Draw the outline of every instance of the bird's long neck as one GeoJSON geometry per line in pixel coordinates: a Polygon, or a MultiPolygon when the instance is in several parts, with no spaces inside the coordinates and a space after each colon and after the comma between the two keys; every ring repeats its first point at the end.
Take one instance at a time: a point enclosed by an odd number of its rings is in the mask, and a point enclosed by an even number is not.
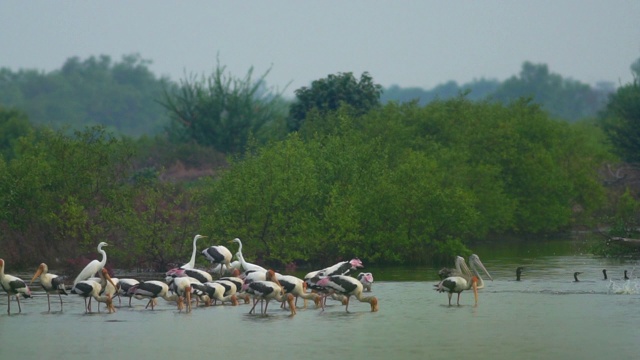
{"type": "Polygon", "coordinates": [[[107,255],[105,251],[104,251],[101,246],[98,250],[102,255],[102,259],[100,263],[102,268],[106,265],[107,259],[107,255]]]}
{"type": "Polygon", "coordinates": [[[190,268],[194,268],[195,266],[195,260],[196,256],[197,244],[198,237],[196,236],[193,241],[193,246],[192,255],[190,260],[188,264],[190,268]]]}

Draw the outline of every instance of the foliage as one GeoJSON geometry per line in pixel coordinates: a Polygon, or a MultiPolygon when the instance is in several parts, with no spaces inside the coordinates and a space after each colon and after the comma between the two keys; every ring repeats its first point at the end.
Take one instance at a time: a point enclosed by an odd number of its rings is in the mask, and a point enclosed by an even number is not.
{"type": "Polygon", "coordinates": [[[574,121],[594,116],[606,103],[606,92],[594,90],[588,85],[550,72],[546,64],[534,64],[530,62],[525,62],[518,77],[514,76],[504,81],[492,96],[496,100],[506,103],[511,102],[519,98],[531,98],[554,117],[570,121],[574,121]]]}
{"type": "Polygon", "coordinates": [[[33,129],[26,116],[27,115],[16,109],[5,109],[0,106],[0,155],[8,161],[15,157],[14,148],[18,140],[23,137],[28,137],[32,135],[33,129]]]}
{"type": "Polygon", "coordinates": [[[265,79],[267,72],[255,82],[252,78],[252,68],[242,80],[226,74],[225,67],[218,65],[215,72],[207,78],[203,77],[199,79],[193,76],[180,82],[178,89],[165,91],[161,104],[170,112],[172,121],[168,131],[173,142],[194,142],[203,146],[210,146],[221,152],[230,154],[241,152],[245,147],[250,137],[254,135],[260,139],[277,138],[282,135],[286,110],[279,95],[265,89],[265,79]]]}
{"type": "Polygon", "coordinates": [[[640,163],[640,76],[631,83],[619,88],[616,93],[610,96],[609,101],[601,118],[601,123],[612,144],[616,152],[623,160],[633,163],[640,163]]]}
{"type": "Polygon", "coordinates": [[[363,114],[379,106],[382,89],[381,85],[374,83],[372,78],[366,71],[361,75],[358,81],[350,71],[345,73],[331,74],[325,78],[313,81],[310,88],[303,87],[295,91],[296,101],[290,105],[290,114],[288,122],[288,127],[289,131],[296,131],[300,129],[310,111],[315,110],[322,114],[336,110],[344,104],[348,105],[357,111],[357,114],[363,114]]]}
{"type": "Polygon", "coordinates": [[[0,104],[19,108],[28,114],[30,120],[36,124],[45,124],[56,129],[65,127],[75,130],[81,130],[86,126],[99,124],[115,132],[126,135],[135,136],[158,133],[169,122],[163,109],[156,101],[161,97],[163,89],[171,85],[167,78],[157,78],[148,68],[151,62],[143,59],[138,55],[124,55],[120,62],[113,62],[109,56],[103,55],[98,57],[90,57],[84,60],[74,57],[68,59],[59,70],[45,73],[34,70],[21,70],[14,72],[6,68],[0,69],[0,104]]]}

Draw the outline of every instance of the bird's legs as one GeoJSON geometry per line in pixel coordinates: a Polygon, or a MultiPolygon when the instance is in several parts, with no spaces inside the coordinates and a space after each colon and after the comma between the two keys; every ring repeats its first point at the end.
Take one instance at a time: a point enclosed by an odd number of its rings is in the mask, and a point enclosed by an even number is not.
{"type": "Polygon", "coordinates": [[[449,306],[451,306],[451,302],[452,294],[450,291],[448,294],[449,306]]]}
{"type": "Polygon", "coordinates": [[[461,293],[462,292],[459,292],[457,298],[457,305],[460,306],[459,301],[461,293]]]}

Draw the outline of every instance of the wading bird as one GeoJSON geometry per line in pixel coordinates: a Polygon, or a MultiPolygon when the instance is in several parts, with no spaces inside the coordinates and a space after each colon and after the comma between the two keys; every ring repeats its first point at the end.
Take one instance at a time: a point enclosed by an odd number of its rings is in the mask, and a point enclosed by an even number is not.
{"type": "Polygon", "coordinates": [[[473,288],[474,292],[475,301],[476,305],[478,301],[478,297],[477,288],[478,279],[475,275],[469,280],[463,277],[458,276],[450,277],[443,280],[438,284],[437,291],[440,292],[447,292],[449,302],[449,306],[451,306],[451,300],[453,292],[458,294],[457,301],[457,305],[459,306],[460,295],[464,290],[468,290],[473,288]]]}
{"type": "Polygon", "coordinates": [[[201,238],[206,238],[206,236],[203,236],[198,234],[194,237],[193,242],[193,247],[192,254],[191,258],[189,262],[181,266],[180,268],[185,269],[193,269],[195,266],[196,255],[197,249],[197,240],[201,238]]]}
{"type": "Polygon", "coordinates": [[[604,269],[602,271],[604,277],[603,280],[607,280],[608,279],[607,275],[607,271],[608,270],[604,269]]]}
{"type": "Polygon", "coordinates": [[[266,272],[268,270],[263,267],[256,264],[250,263],[245,260],[243,255],[242,252],[242,243],[240,239],[236,238],[231,242],[238,243],[239,247],[238,251],[236,254],[236,256],[240,262],[245,272],[248,271],[254,270],[255,271],[262,271],[266,272]]]}
{"type": "Polygon", "coordinates": [[[256,306],[259,300],[264,300],[266,303],[263,310],[261,310],[261,315],[266,315],[268,305],[271,300],[275,300],[280,302],[287,301],[289,305],[292,316],[296,314],[296,309],[293,294],[285,294],[281,286],[275,282],[271,281],[256,281],[243,286],[243,290],[254,297],[254,304],[249,313],[249,314],[253,313],[256,306]]]}
{"type": "MultiPolygon", "coordinates": [[[[93,280],[83,280],[74,284],[73,288],[71,289],[71,293],[77,294],[83,297],[85,302],[85,313],[91,313],[91,297],[97,301],[106,303],[108,313],[115,312],[115,308],[113,305],[111,295],[100,295],[104,288],[99,281],[93,280]],[[87,299],[89,299],[88,305],[87,303],[87,299]]],[[[113,282],[106,269],[102,269],[101,272],[102,277],[115,289],[117,285],[113,282]]],[[[99,311],[99,304],[98,306],[98,313],[99,311]]]]}
{"type": "Polygon", "coordinates": [[[370,292],[374,279],[372,273],[368,272],[364,273],[359,273],[357,277],[358,280],[362,283],[364,291],[366,292],[370,292]]]}
{"type": "Polygon", "coordinates": [[[205,249],[201,252],[205,257],[213,265],[219,265],[220,268],[219,277],[222,277],[223,273],[223,267],[226,267],[227,271],[231,271],[231,263],[232,255],[230,251],[225,246],[219,245],[215,245],[209,247],[205,249]]]}
{"type": "Polygon", "coordinates": [[[98,273],[103,269],[106,264],[107,256],[106,252],[102,248],[109,245],[105,242],[100,242],[97,247],[97,251],[102,255],[102,261],[93,260],[88,264],[85,267],[78,275],[74,281],[74,285],[80,281],[86,280],[98,273]]]}
{"type": "Polygon", "coordinates": [[[365,297],[363,295],[363,286],[361,282],[353,277],[342,275],[334,275],[322,278],[316,282],[317,285],[331,290],[346,297],[346,306],[345,310],[348,312],[349,301],[351,296],[353,296],[361,302],[366,302],[370,304],[371,308],[371,312],[378,312],[378,301],[375,296],[365,297]]]}
{"type": "Polygon", "coordinates": [[[579,282],[579,280],[577,276],[583,273],[581,272],[574,272],[574,282],[579,282]]]}
{"type": "Polygon", "coordinates": [[[62,277],[48,272],[48,267],[45,263],[41,263],[38,268],[36,272],[30,282],[31,285],[35,279],[39,277],[40,279],[40,284],[45,291],[47,296],[48,304],[48,312],[51,312],[50,294],[58,294],[60,301],[60,309],[62,312],[63,306],[61,295],[69,295],[66,291],[64,282],[62,277]]]}
{"type": "Polygon", "coordinates": [[[31,298],[31,293],[30,289],[26,283],[21,279],[17,277],[10,275],[4,273],[5,263],[3,259],[0,259],[0,285],[7,294],[8,298],[8,305],[7,312],[10,316],[10,310],[11,296],[15,294],[19,309],[19,313],[21,313],[20,296],[27,298],[31,298]]]}
{"type": "MultiPolygon", "coordinates": [[[[517,267],[516,272],[516,281],[521,281],[521,276],[524,269],[523,267],[517,267]]],[[[606,277],[606,272],[605,274],[605,279],[606,277]]]]}

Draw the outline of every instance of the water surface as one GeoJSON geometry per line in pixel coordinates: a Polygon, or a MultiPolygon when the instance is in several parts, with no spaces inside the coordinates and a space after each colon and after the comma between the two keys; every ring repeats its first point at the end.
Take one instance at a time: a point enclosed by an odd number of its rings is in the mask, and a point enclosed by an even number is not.
{"type": "MultiPolygon", "coordinates": [[[[479,304],[474,306],[472,293],[462,293],[460,306],[447,306],[447,295],[433,291],[437,269],[425,268],[371,269],[376,279],[371,294],[379,298],[380,312],[369,313],[369,304],[352,301],[349,314],[338,302],[331,302],[325,311],[313,308],[301,309],[292,317],[274,303],[270,304],[268,316],[248,315],[249,305],[197,308],[190,313],[178,312],[174,305],[161,300],[155,311],[144,310],[145,301],[133,300],[134,307],[121,306],[115,314],[98,313],[85,314],[83,300],[73,295],[64,298],[64,311],[60,313],[57,297],[52,298],[52,313],[47,313],[46,296],[35,289],[35,298],[22,301],[23,314],[6,315],[6,294],[0,296],[0,359],[17,358],[48,358],[85,359],[91,357],[132,358],[190,358],[204,356],[212,358],[253,358],[276,359],[299,357],[310,359],[344,358],[387,359],[454,359],[469,357],[498,359],[605,358],[636,358],[640,349],[640,294],[636,268],[640,268],[637,260],[604,259],[585,254],[574,241],[546,245],[520,244],[510,250],[489,245],[477,247],[476,251],[494,278],[480,291],[479,304]],[[516,266],[526,266],[521,281],[515,281],[516,266]],[[632,280],[621,279],[624,268],[630,271],[632,280]],[[574,271],[581,271],[580,282],[573,282],[574,271]],[[610,280],[603,280],[602,268],[608,269],[610,280]]],[[[15,301],[11,310],[18,311],[15,301]]]]}

